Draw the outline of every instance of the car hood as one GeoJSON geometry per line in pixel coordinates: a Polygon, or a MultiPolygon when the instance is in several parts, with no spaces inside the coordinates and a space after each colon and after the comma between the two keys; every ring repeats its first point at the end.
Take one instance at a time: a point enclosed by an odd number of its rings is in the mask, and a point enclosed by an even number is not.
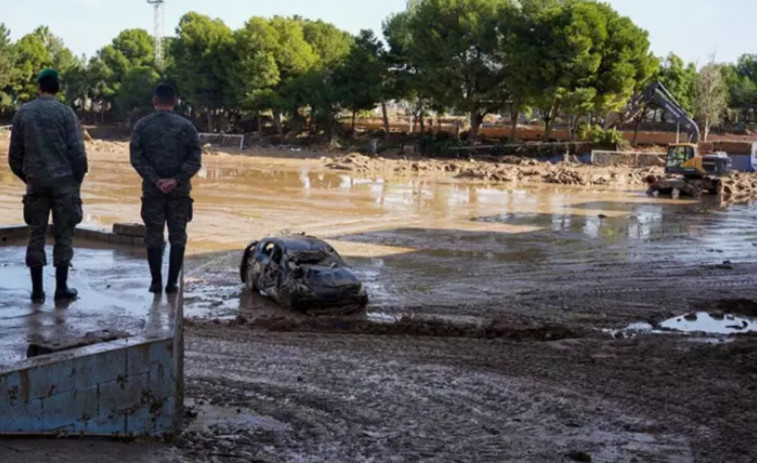
{"type": "Polygon", "coordinates": [[[349,268],[341,267],[333,267],[314,265],[309,266],[303,266],[304,274],[304,282],[311,288],[347,288],[360,286],[361,282],[349,268]]]}

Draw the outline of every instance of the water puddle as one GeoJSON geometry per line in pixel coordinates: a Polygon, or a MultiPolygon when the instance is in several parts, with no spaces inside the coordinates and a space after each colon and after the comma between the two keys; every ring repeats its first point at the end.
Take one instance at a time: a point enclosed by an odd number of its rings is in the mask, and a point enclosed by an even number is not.
{"type": "Polygon", "coordinates": [[[699,312],[676,317],[666,320],[655,326],[646,322],[633,323],[621,330],[611,330],[610,333],[615,337],[633,337],[639,334],[653,333],[658,334],[668,332],[693,333],[701,333],[717,335],[726,335],[757,332],[757,319],[754,319],[727,314],[717,313],[699,312]]]}
{"type": "Polygon", "coordinates": [[[703,332],[711,334],[733,334],[753,332],[757,332],[757,320],[732,315],[712,314],[705,312],[686,315],[667,320],[659,324],[662,329],[689,333],[694,332],[703,332]]]}
{"type": "Polygon", "coordinates": [[[228,433],[234,435],[238,429],[256,429],[274,431],[286,431],[290,430],[290,426],[271,417],[255,414],[245,408],[228,407],[205,404],[200,405],[196,404],[192,401],[188,401],[188,406],[196,415],[195,419],[187,429],[188,431],[205,432],[228,433]]]}

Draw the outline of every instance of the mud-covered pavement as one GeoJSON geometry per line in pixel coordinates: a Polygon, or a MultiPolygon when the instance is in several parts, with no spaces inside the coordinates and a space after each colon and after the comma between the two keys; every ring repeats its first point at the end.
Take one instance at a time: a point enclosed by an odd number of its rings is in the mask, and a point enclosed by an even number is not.
{"type": "MultiPolygon", "coordinates": [[[[753,232],[757,209],[749,203],[723,208],[711,202],[648,199],[637,184],[569,187],[504,183],[462,178],[454,170],[356,171],[335,170],[316,154],[283,151],[259,153],[252,157],[208,156],[195,186],[195,220],[190,227],[190,256],[187,263],[187,380],[188,430],[160,461],[377,461],[682,461],[753,461],[757,452],[756,343],[754,335],[665,334],[665,320],[692,312],[757,317],[757,239],[753,232]],[[259,296],[243,292],[235,269],[247,240],[283,230],[312,233],[331,242],[364,279],[372,300],[366,314],[346,319],[312,319],[284,312],[259,296]],[[651,332],[617,331],[637,322],[649,322],[651,332]]],[[[139,220],[139,184],[123,145],[101,145],[90,151],[93,169],[84,186],[86,222],[97,225],[139,220]]],[[[0,223],[19,223],[21,186],[0,164],[0,223]]]]}

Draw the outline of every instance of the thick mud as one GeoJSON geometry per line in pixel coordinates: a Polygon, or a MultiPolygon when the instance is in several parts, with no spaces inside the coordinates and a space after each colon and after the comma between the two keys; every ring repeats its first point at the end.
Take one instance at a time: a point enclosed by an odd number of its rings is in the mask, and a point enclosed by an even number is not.
{"type": "MultiPolygon", "coordinates": [[[[647,198],[639,180],[627,180],[629,169],[613,168],[624,180],[614,185],[591,181],[569,186],[539,182],[488,183],[461,177],[462,168],[446,169],[447,161],[409,161],[410,169],[335,170],[331,159],[304,152],[266,151],[245,156],[209,155],[195,183],[195,219],[191,225],[186,283],[188,428],[178,441],[176,461],[346,462],[351,461],[572,461],[629,462],[752,461],[757,454],[755,422],[757,363],[754,334],[638,333],[633,336],[613,336],[634,322],[659,327],[667,320],[703,312],[753,319],[757,294],[757,238],[753,233],[757,205],[746,202],[723,209],[717,202],[647,198]],[[327,238],[364,279],[371,299],[367,312],[347,318],[313,318],[279,309],[273,302],[243,291],[236,269],[247,241],[284,230],[327,238]]],[[[92,171],[84,184],[85,222],[96,225],[139,221],[139,181],[129,165],[125,144],[90,143],[92,171]]],[[[22,187],[1,164],[0,173],[0,223],[20,223],[22,187]]],[[[511,164],[524,171],[540,166],[511,164]]]]}

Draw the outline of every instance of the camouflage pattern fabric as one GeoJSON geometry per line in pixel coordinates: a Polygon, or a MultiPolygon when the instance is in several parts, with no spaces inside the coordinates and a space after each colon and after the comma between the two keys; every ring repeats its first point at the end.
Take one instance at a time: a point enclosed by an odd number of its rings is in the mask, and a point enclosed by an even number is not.
{"type": "Polygon", "coordinates": [[[24,197],[24,218],[30,229],[30,235],[26,261],[28,267],[46,266],[45,239],[51,211],[55,230],[54,266],[69,266],[73,256],[72,240],[75,226],[82,221],[82,208],[80,196],[80,185],[88,169],[87,160],[78,119],[72,109],[49,96],[42,96],[21,107],[14,116],[9,154],[9,165],[14,174],[27,184],[27,193],[24,197]]]}
{"type": "Polygon", "coordinates": [[[72,178],[80,184],[88,169],[86,153],[82,139],[80,123],[72,109],[49,96],[42,96],[21,107],[16,113],[13,119],[9,157],[9,165],[14,174],[28,184],[39,186],[52,186],[61,179],[72,178]]]}
{"type": "Polygon", "coordinates": [[[49,218],[52,210],[55,243],[53,251],[53,260],[56,267],[69,265],[73,257],[73,242],[74,229],[82,220],[83,215],[79,183],[69,178],[59,182],[57,185],[40,187],[27,184],[27,193],[24,197],[24,219],[30,229],[29,241],[26,258],[26,264],[30,267],[43,266],[47,264],[45,249],[46,233],[48,228],[49,218]]]}
{"type": "Polygon", "coordinates": [[[164,242],[164,231],[167,223],[170,245],[175,246],[186,246],[187,239],[186,226],[192,220],[193,212],[193,201],[188,195],[175,197],[170,195],[160,194],[160,195],[143,196],[141,215],[146,227],[145,242],[146,246],[162,246],[164,242]]]}
{"type": "Polygon", "coordinates": [[[173,197],[186,196],[191,192],[191,179],[201,168],[202,149],[199,139],[199,135],[192,123],[172,112],[160,111],[142,119],[136,124],[131,138],[130,151],[131,164],[143,179],[143,193],[148,196],[162,194],[155,184],[160,179],[176,179],[179,183],[178,187],[169,195],[173,197]]]}
{"type": "Polygon", "coordinates": [[[185,246],[187,241],[186,226],[192,219],[191,179],[201,168],[202,148],[200,144],[198,132],[190,122],[172,112],[160,111],[141,119],[134,128],[130,146],[131,164],[143,179],[142,217],[146,226],[145,245],[150,246],[162,246],[164,242],[164,229],[168,224],[169,242],[173,245],[185,246]],[[156,185],[157,180],[174,178],[179,182],[177,188],[168,194],[162,193],[156,185]]]}

